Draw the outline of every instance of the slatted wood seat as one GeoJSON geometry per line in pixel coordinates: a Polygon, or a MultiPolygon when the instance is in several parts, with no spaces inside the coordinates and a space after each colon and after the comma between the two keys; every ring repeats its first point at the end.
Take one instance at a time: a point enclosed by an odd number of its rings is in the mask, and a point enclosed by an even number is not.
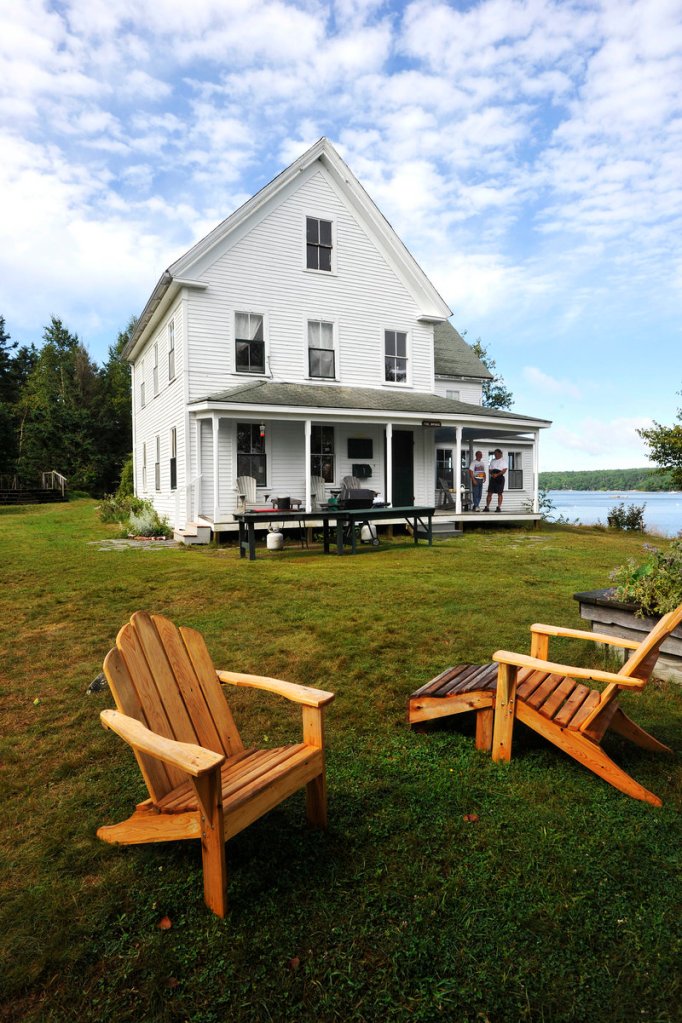
{"type": "Polygon", "coordinates": [[[644,688],[656,663],[661,645],[682,620],[681,607],[663,617],[645,640],[639,643],[608,635],[540,624],[531,625],[531,656],[498,650],[493,656],[494,664],[483,666],[461,664],[447,669],[412,694],[408,702],[408,722],[414,724],[473,710],[477,712],[476,729],[476,747],[492,751],[493,759],[507,762],[511,756],[513,723],[517,719],[543,736],[622,792],[655,805],[661,805],[661,799],[638,783],[610,759],[599,744],[609,729],[649,751],[670,752],[669,748],[642,729],[625,714],[616,698],[623,689],[637,691],[644,688]],[[632,654],[618,673],[555,663],[548,660],[549,638],[558,636],[595,642],[632,650],[632,654]],[[605,685],[601,691],[583,683],[590,680],[605,685]]]}
{"type": "Polygon", "coordinates": [[[226,671],[216,672],[202,636],[192,629],[178,628],[161,616],[136,613],[117,635],[116,646],[106,657],[103,667],[118,709],[102,711],[102,724],[124,738],[132,747],[151,797],[138,805],[129,820],[99,829],[97,835],[106,842],[127,844],[194,839],[201,840],[206,904],[219,916],[225,915],[227,879],[224,842],[304,786],[308,819],[313,826],[326,827],[327,811],[324,752],[324,709],[334,698],[333,694],[269,678],[226,671]],[[221,688],[221,683],[263,689],[302,704],[303,742],[268,750],[245,749],[221,688]]]}

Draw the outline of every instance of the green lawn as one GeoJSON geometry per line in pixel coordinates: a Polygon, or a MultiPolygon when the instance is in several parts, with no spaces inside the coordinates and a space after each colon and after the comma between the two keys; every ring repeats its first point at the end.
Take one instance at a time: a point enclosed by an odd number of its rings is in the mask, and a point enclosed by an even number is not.
{"type": "MultiPolygon", "coordinates": [[[[405,725],[405,700],[411,691],[452,662],[487,660],[495,648],[528,650],[528,623],[541,620],[580,626],[573,592],[608,584],[608,570],[641,551],[642,537],[571,528],[476,532],[428,547],[398,540],[344,559],[293,549],[240,562],[235,548],[112,550],[98,543],[116,531],[99,523],[90,500],[62,506],[2,510],[3,547],[0,598],[0,782],[3,806],[0,855],[0,1021],[188,1021],[194,1023],[397,1021],[495,1023],[581,1021],[679,1020],[678,827],[681,762],[607,739],[615,759],[665,801],[661,810],[625,797],[520,726],[511,765],[496,765],[473,747],[473,721],[466,716],[420,735],[405,725]],[[146,793],[129,749],[99,725],[99,710],[112,704],[109,694],[84,695],[122,623],[140,607],[202,630],[218,667],[270,674],[337,692],[328,716],[329,833],[308,832],[300,794],[227,844],[230,914],[220,922],[203,905],[200,852],[197,843],[115,848],[96,840],[96,827],[121,820],[146,793]],[[173,927],[157,928],[165,915],[173,927]]],[[[237,690],[230,702],[245,739],[265,745],[297,739],[299,711],[269,695],[237,690]]],[[[638,722],[679,750],[682,692],[655,682],[643,693],[623,697],[638,722]]],[[[596,656],[565,639],[550,648],[558,660],[596,656]]]]}

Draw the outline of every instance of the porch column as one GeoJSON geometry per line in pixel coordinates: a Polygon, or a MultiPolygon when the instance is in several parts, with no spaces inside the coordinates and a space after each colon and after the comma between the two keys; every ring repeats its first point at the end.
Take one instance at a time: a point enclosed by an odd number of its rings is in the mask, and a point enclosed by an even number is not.
{"type": "Polygon", "coordinates": [[[392,504],[392,490],[393,486],[392,471],[392,437],[393,431],[392,422],[385,425],[386,449],[386,491],[385,500],[387,504],[392,504]]]}
{"type": "Polygon", "coordinates": [[[215,412],[212,416],[212,435],[213,447],[212,454],[214,483],[213,492],[213,519],[214,525],[219,519],[219,508],[220,504],[219,495],[219,418],[215,412]]]}
{"type": "Polygon", "coordinates": [[[198,516],[201,505],[202,489],[202,475],[203,469],[201,451],[201,419],[197,418],[195,421],[195,438],[197,454],[197,466],[198,470],[197,474],[196,485],[193,496],[193,506],[190,520],[195,521],[198,516]]]}
{"type": "Polygon", "coordinates": [[[312,423],[310,419],[304,420],[304,446],[305,452],[304,456],[305,460],[304,468],[305,490],[305,502],[306,512],[312,512],[312,498],[310,469],[311,463],[311,445],[312,423]]]}
{"type": "Polygon", "coordinates": [[[539,508],[539,430],[535,430],[533,435],[532,458],[533,486],[533,511],[538,514],[539,508]]]}
{"type": "Polygon", "coordinates": [[[461,514],[462,510],[461,484],[462,480],[462,469],[461,465],[462,461],[462,435],[463,429],[460,425],[455,428],[456,438],[455,466],[453,468],[453,473],[455,489],[456,514],[461,514]]]}

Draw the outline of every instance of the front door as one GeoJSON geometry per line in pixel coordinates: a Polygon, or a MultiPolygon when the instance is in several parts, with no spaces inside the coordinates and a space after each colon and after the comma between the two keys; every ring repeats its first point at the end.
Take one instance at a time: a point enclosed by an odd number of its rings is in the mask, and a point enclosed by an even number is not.
{"type": "Polygon", "coordinates": [[[396,507],[406,507],[414,505],[414,437],[412,431],[394,430],[392,437],[392,481],[393,485],[392,504],[396,507]]]}

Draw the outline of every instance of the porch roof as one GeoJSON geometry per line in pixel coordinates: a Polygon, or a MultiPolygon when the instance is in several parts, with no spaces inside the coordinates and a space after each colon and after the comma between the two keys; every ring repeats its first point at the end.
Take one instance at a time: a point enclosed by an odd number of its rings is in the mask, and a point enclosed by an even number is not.
{"type": "Polygon", "coordinates": [[[468,377],[481,380],[492,379],[492,374],[484,364],[475,354],[472,348],[462,337],[449,321],[434,324],[434,368],[437,376],[452,377],[468,377]]]}
{"type": "Polygon", "coordinates": [[[446,398],[431,393],[375,388],[366,388],[264,381],[246,381],[234,387],[190,402],[190,407],[207,406],[251,405],[263,410],[267,407],[291,411],[301,411],[305,409],[317,409],[329,412],[388,412],[426,419],[437,417],[448,421],[479,420],[494,421],[500,425],[508,423],[518,430],[523,423],[531,427],[549,427],[550,421],[446,398]]]}

